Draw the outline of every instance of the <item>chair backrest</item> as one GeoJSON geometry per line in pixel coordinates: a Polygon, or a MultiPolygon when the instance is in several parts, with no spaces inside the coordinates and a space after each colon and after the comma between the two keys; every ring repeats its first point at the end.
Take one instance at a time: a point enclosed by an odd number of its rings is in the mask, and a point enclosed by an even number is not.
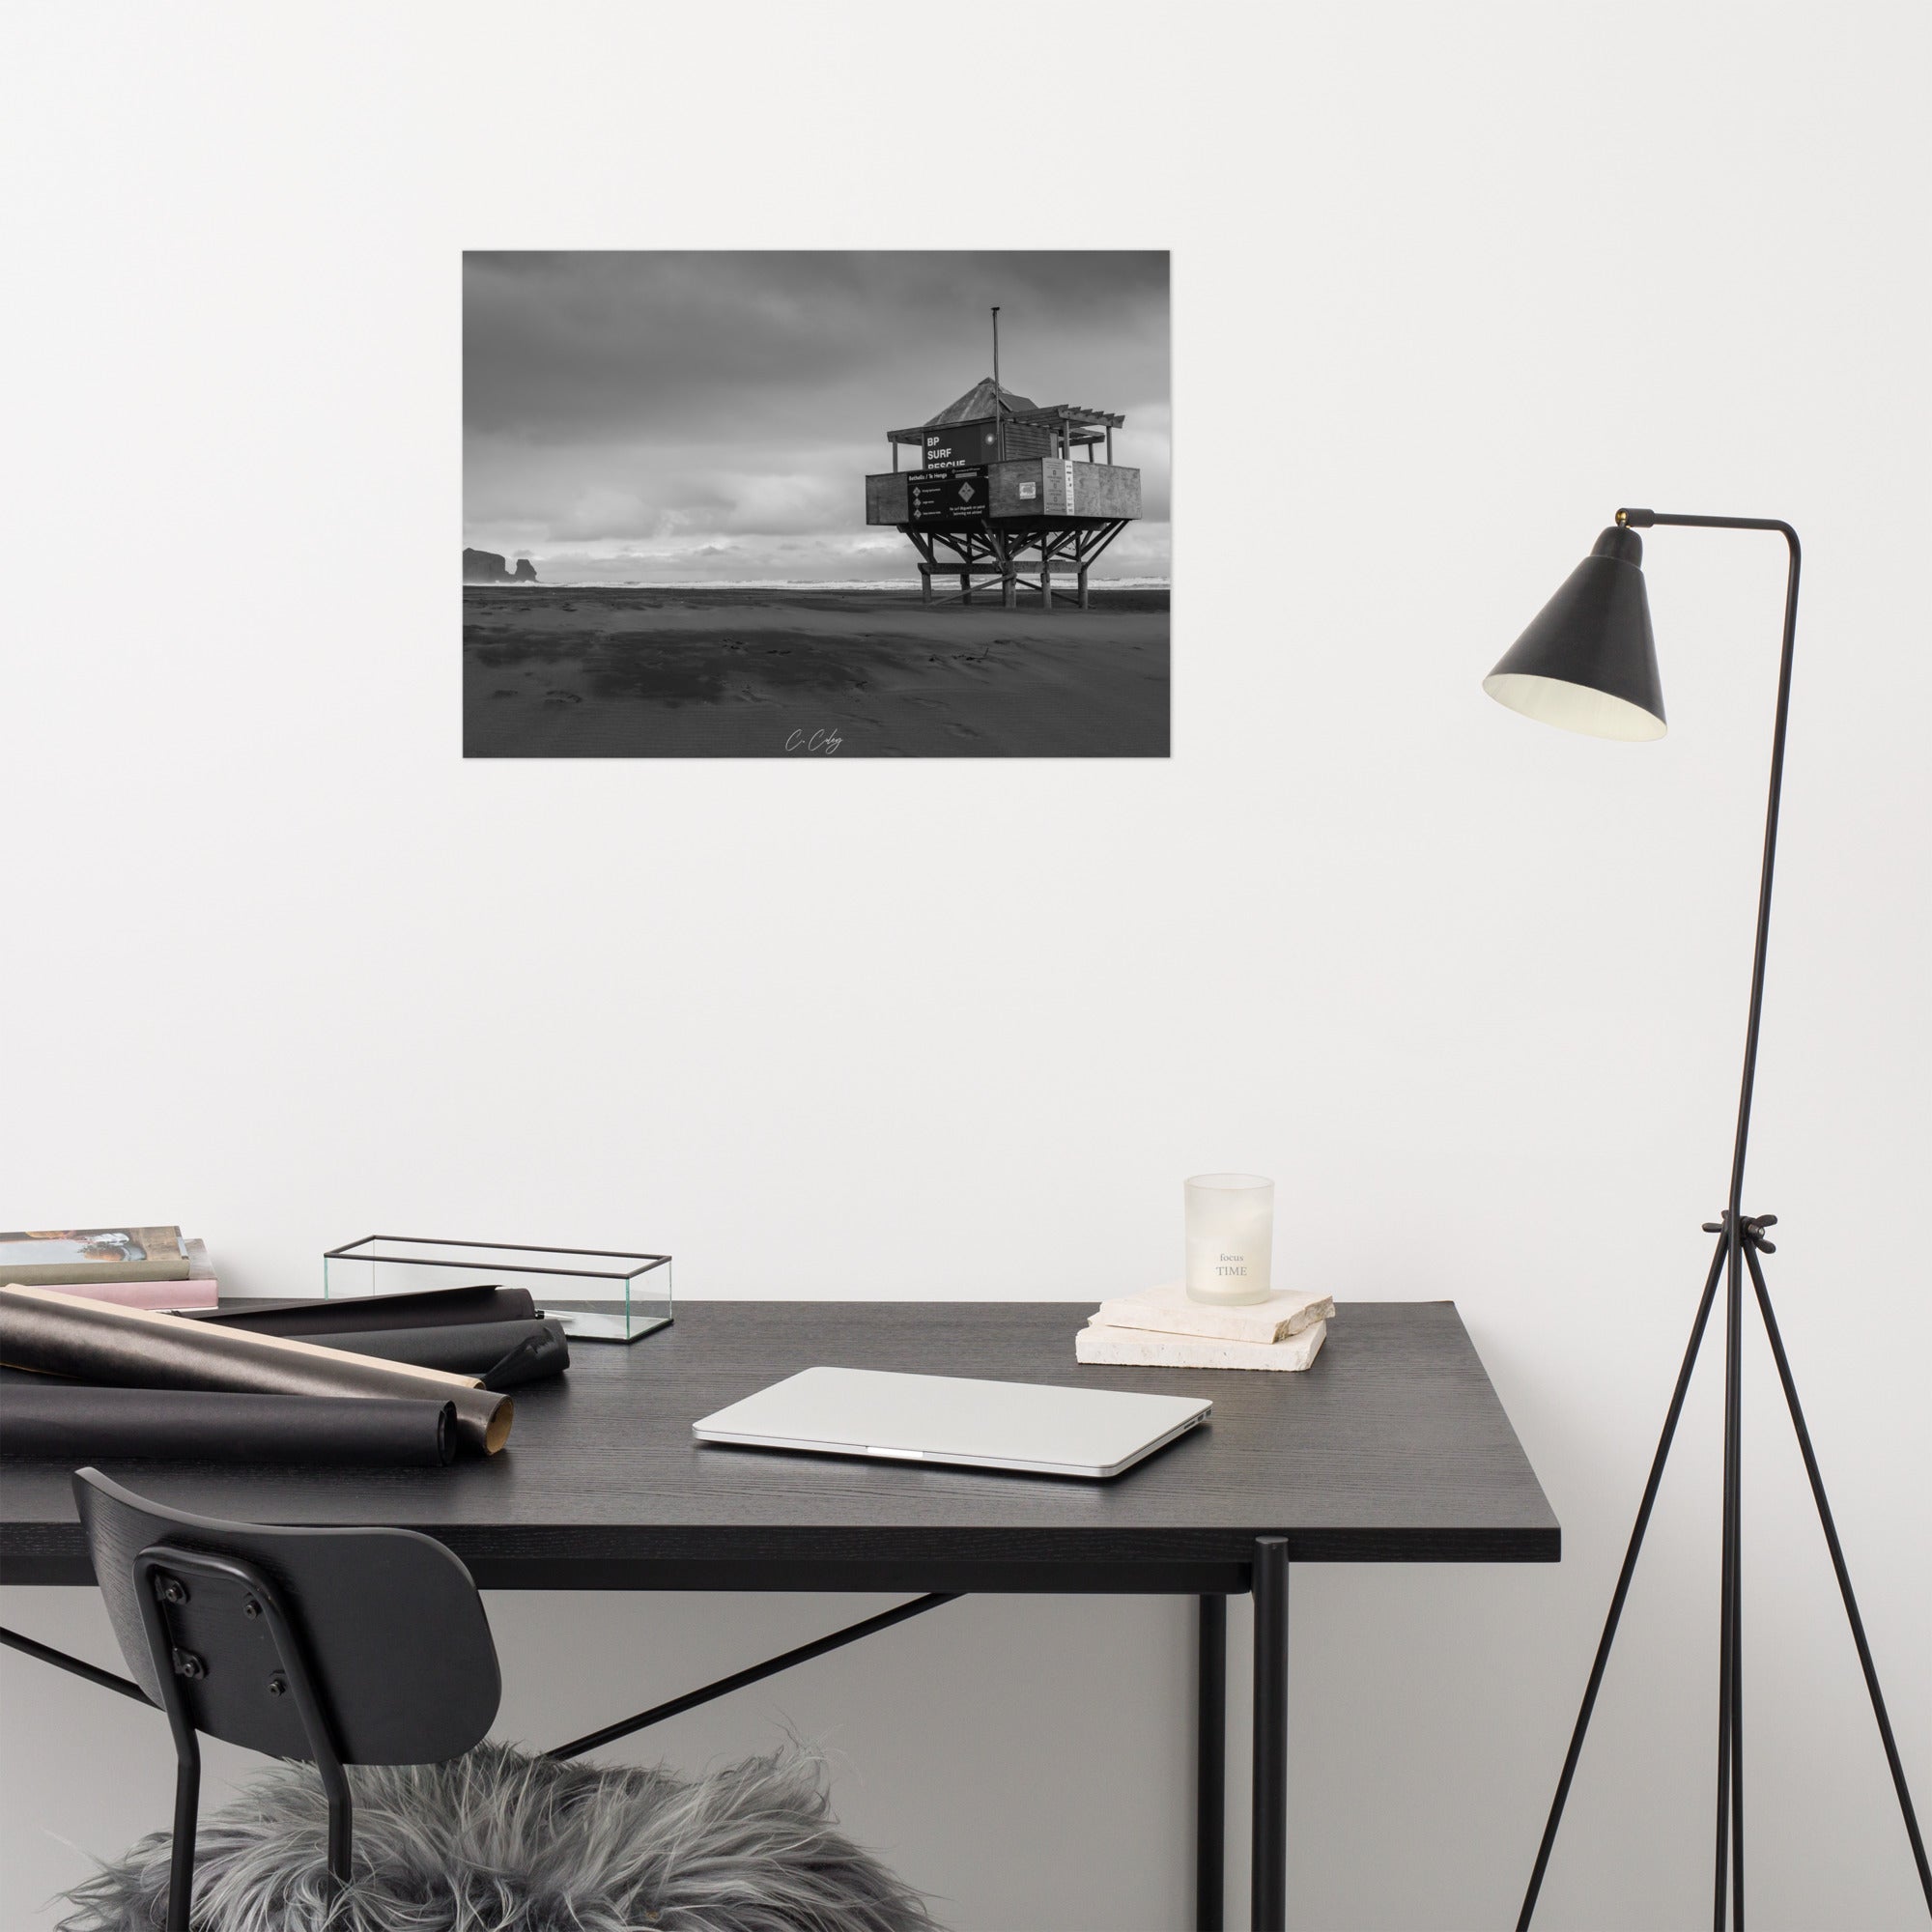
{"type": "Polygon", "coordinates": [[[372,1764],[429,1764],[461,1755],[487,1734],[500,1700],[500,1674],[486,1614],[468,1569],[447,1549],[427,1536],[402,1529],[273,1527],[202,1518],[139,1497],[90,1467],[72,1480],[97,1578],[125,1659],[134,1678],[157,1704],[165,1704],[155,1649],[170,1653],[175,1683],[195,1730],[261,1752],[316,1762],[283,1651],[293,1634],[298,1679],[305,1668],[342,1762],[372,1764]]]}

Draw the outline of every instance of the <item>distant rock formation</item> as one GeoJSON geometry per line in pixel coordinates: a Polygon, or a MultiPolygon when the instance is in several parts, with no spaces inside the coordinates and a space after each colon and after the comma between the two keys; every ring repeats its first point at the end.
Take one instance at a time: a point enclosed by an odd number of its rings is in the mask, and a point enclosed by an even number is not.
{"type": "Polygon", "coordinates": [[[467,584],[485,584],[538,582],[532,561],[526,557],[518,559],[513,573],[503,555],[480,550],[466,548],[463,553],[463,582],[467,584]]]}

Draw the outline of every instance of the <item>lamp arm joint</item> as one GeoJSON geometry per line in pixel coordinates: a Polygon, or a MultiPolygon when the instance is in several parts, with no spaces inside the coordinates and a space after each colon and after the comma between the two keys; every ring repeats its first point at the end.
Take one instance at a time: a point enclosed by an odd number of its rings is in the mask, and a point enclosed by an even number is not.
{"type": "Polygon", "coordinates": [[[1663,513],[1645,508],[1619,507],[1614,515],[1618,526],[1644,528],[1660,526],[1690,526],[1775,531],[1784,537],[1795,565],[1801,554],[1799,537],[1794,527],[1783,520],[1663,513]]]}

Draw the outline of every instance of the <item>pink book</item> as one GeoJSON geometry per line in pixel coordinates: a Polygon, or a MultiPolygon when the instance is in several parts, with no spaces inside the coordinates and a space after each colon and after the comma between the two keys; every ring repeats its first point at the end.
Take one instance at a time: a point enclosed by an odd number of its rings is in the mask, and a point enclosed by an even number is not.
{"type": "Polygon", "coordinates": [[[212,1276],[172,1282],[60,1283],[58,1292],[117,1306],[156,1311],[213,1308],[218,1303],[218,1284],[212,1276]]]}

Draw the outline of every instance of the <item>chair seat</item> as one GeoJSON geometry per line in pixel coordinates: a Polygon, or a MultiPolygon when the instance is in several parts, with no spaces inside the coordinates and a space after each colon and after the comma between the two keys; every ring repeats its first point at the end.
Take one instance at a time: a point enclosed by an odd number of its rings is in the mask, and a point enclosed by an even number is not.
{"type": "MultiPolygon", "coordinates": [[[[194,1929],[198,1932],[930,1932],[933,1923],[918,1894],[836,1828],[818,1759],[792,1747],[688,1782],[662,1769],[604,1769],[536,1757],[488,1743],[440,1766],[350,1768],[355,1821],[353,1885],[338,1897],[327,1872],[327,1807],[313,1766],[280,1763],[201,1825],[195,1861],[194,1929]]],[[[72,1892],[61,1932],[146,1932],[164,1921],[171,1837],[149,1835],[72,1892]]]]}

